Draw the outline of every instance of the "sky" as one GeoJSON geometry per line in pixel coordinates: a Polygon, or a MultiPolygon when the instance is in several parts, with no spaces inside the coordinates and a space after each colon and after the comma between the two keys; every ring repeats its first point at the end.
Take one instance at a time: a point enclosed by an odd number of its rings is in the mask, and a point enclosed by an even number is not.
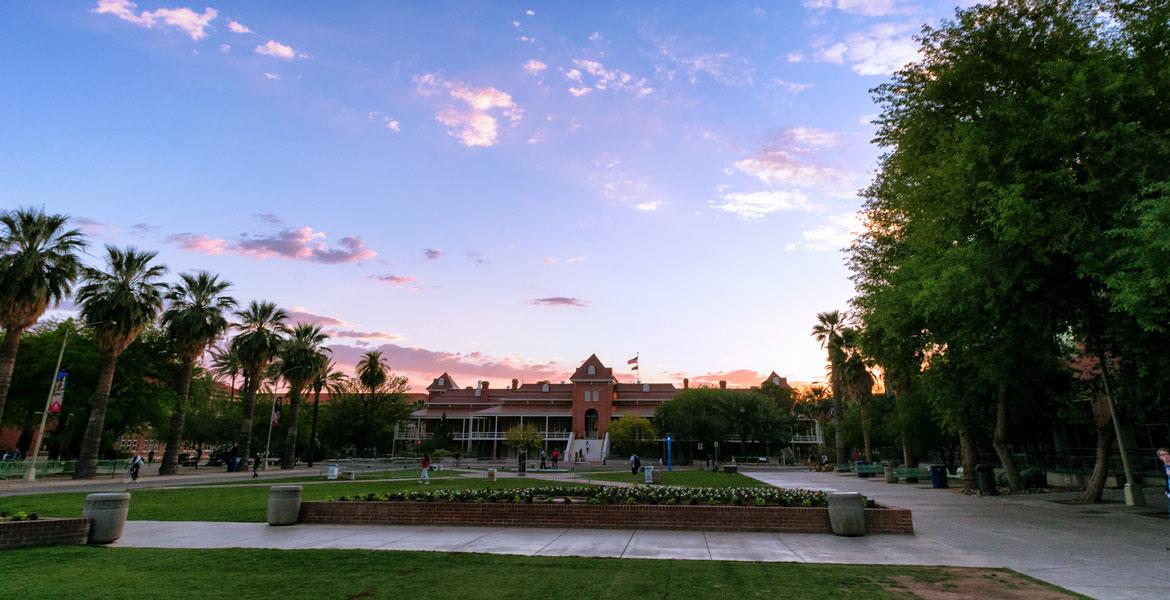
{"type": "Polygon", "coordinates": [[[86,2],[6,3],[0,30],[0,209],[32,206],[67,215],[91,237],[88,262],[98,264],[104,243],[155,250],[173,273],[207,269],[232,281],[236,299],[270,299],[291,310],[294,321],[319,323],[329,332],[336,362],[351,366],[364,351],[381,348],[391,367],[420,389],[445,370],[460,383],[562,380],[593,352],[628,380],[627,359],[638,356],[645,381],[756,384],[772,371],[796,381],[824,380],[824,353],[809,333],[818,311],[845,309],[852,291],[843,251],[859,229],[860,190],[871,179],[881,150],[870,144],[877,107],[868,92],[917,55],[914,33],[954,14],[954,2],[885,0],[671,3],[357,2],[329,3],[90,0],[86,2]]]}

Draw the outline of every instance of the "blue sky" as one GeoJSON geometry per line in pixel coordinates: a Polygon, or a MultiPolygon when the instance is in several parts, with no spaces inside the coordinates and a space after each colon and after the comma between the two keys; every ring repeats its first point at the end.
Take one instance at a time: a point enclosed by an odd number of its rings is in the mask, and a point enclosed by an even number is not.
{"type": "Polygon", "coordinates": [[[818,311],[845,307],[852,290],[841,252],[857,229],[858,190],[871,176],[878,152],[870,143],[875,108],[867,91],[915,55],[914,32],[953,13],[954,3],[840,0],[764,3],[198,3],[103,1],[7,4],[0,28],[5,83],[0,86],[0,209],[32,205],[73,215],[96,242],[154,248],[174,272],[208,268],[234,281],[236,297],[272,299],[334,332],[335,355],[347,365],[364,349],[383,347],[392,366],[419,383],[447,369],[459,382],[558,379],[592,352],[615,365],[640,352],[645,380],[759,382],[771,369],[801,382],[823,377],[823,353],[808,334],[818,311]]]}

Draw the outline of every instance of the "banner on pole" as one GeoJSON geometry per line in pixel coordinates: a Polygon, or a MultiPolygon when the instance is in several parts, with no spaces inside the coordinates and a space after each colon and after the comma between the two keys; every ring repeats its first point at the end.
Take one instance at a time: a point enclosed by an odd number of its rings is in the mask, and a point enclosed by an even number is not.
{"type": "Polygon", "coordinates": [[[65,371],[59,371],[54,383],[54,387],[49,404],[49,414],[60,414],[62,411],[63,397],[67,379],[69,373],[65,371]]]}

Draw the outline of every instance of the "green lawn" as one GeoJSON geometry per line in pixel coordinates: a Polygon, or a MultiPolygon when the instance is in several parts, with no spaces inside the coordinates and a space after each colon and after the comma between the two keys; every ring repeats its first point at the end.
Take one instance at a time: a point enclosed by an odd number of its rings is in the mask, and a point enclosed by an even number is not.
{"type": "Polygon", "coordinates": [[[233,549],[212,550],[57,547],[4,552],[0,565],[0,597],[26,599],[85,598],[89,599],[194,598],[268,599],[477,598],[541,599],[568,596],[576,598],[843,598],[870,599],[903,598],[925,587],[949,591],[978,576],[984,597],[1003,597],[995,591],[1021,593],[1032,589],[1052,594],[1052,588],[1005,570],[963,570],[921,567],[579,558],[542,558],[491,555],[352,550],[289,550],[233,549]]]}
{"type": "MultiPolygon", "coordinates": [[[[275,484],[301,483],[308,482],[323,482],[328,481],[326,477],[321,475],[308,475],[289,477],[264,479],[260,480],[244,479],[220,482],[201,484],[210,486],[233,485],[253,485],[258,483],[275,484]]],[[[355,477],[360,481],[395,480],[417,480],[419,476],[419,469],[406,470],[366,472],[358,473],[355,477]]],[[[431,472],[430,479],[459,477],[468,473],[448,470],[431,472]]],[[[348,481],[339,479],[339,482],[348,481]]]]}
{"type": "MultiPolygon", "coordinates": [[[[266,521],[268,486],[220,485],[222,486],[131,490],[129,520],[169,520],[260,522],[266,521]]],[[[494,482],[473,478],[440,478],[425,486],[420,485],[417,480],[340,482],[305,485],[303,499],[308,500],[322,500],[348,494],[409,489],[429,490],[438,489],[473,489],[491,487],[511,488],[568,485],[572,484],[541,480],[505,478],[494,482]]],[[[0,510],[34,512],[47,517],[80,517],[86,492],[0,497],[0,510]]]]}
{"type": "MultiPolygon", "coordinates": [[[[725,473],[702,470],[677,470],[670,472],[662,472],[662,484],[695,487],[768,487],[764,482],[736,473],[725,473]]],[[[644,483],[645,475],[640,473],[636,477],[627,470],[621,472],[611,473],[595,473],[579,476],[583,478],[604,481],[626,482],[633,483],[644,483]]]]}

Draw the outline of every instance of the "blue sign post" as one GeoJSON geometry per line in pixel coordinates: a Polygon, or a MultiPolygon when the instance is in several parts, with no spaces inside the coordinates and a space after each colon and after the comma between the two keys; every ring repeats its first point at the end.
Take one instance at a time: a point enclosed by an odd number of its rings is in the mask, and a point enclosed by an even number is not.
{"type": "Polygon", "coordinates": [[[672,471],[672,438],[670,434],[667,434],[666,438],[667,460],[667,468],[668,472],[672,471]]]}

